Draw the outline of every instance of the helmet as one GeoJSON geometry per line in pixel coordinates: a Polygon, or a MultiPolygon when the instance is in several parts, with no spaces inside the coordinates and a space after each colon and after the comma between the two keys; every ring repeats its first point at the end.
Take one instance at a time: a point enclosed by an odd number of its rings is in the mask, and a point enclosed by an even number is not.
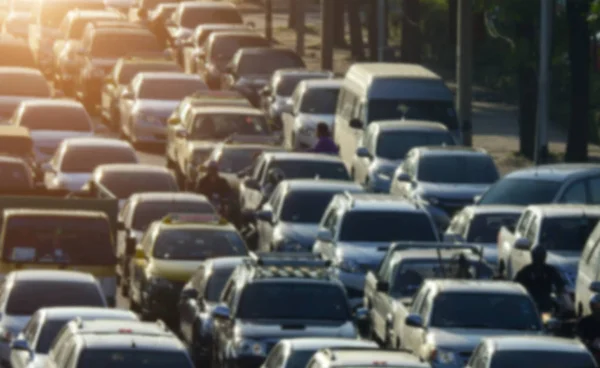
{"type": "Polygon", "coordinates": [[[278,184],[280,182],[285,179],[285,175],[281,169],[277,168],[273,168],[269,170],[268,175],[269,181],[274,184],[278,184]]]}
{"type": "Polygon", "coordinates": [[[600,294],[595,294],[590,298],[589,307],[590,305],[590,310],[593,316],[600,317],[600,294]]]}
{"type": "Polygon", "coordinates": [[[538,245],[531,249],[530,253],[533,266],[534,265],[543,265],[546,263],[547,253],[545,247],[538,245]]]}

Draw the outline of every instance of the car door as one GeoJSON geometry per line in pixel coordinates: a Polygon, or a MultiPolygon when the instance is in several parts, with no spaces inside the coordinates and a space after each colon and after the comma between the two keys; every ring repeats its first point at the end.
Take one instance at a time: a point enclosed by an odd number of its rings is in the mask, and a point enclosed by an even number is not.
{"type": "Polygon", "coordinates": [[[417,163],[417,156],[415,151],[410,151],[407,155],[405,160],[396,172],[394,179],[392,177],[393,183],[390,190],[390,194],[392,194],[408,200],[412,200],[412,193],[413,183],[416,179],[417,163]],[[405,174],[409,176],[411,181],[398,181],[398,174],[405,174]]]}
{"type": "Polygon", "coordinates": [[[148,264],[149,257],[151,254],[152,243],[154,239],[154,227],[152,224],[147,230],[140,243],[135,248],[143,250],[145,257],[143,258],[133,258],[130,263],[130,291],[132,300],[137,302],[139,304],[142,299],[142,295],[145,285],[146,272],[145,271],[148,264]]]}
{"type": "MultiPolygon", "coordinates": [[[[230,343],[232,339],[231,332],[233,325],[233,318],[226,320],[214,318],[213,323],[213,340],[215,351],[213,352],[219,356],[223,356],[224,350],[229,342],[230,343]]],[[[221,303],[225,305],[230,309],[230,313],[232,313],[233,302],[235,291],[235,271],[234,274],[228,281],[223,290],[221,297],[221,303]]]]}
{"type": "MultiPolygon", "coordinates": [[[[198,307],[197,298],[193,298],[185,297],[182,293],[179,304],[180,324],[180,328],[183,340],[189,344],[193,343],[194,325],[198,312],[198,307]]],[[[191,287],[197,291],[199,296],[203,285],[205,284],[207,275],[205,266],[200,266],[195,272],[190,281],[191,287]]]]}
{"type": "Polygon", "coordinates": [[[53,157],[49,162],[49,169],[45,171],[44,176],[44,183],[47,189],[55,189],[56,185],[55,180],[60,171],[63,156],[66,152],[66,145],[61,145],[55,152],[53,157]]]}
{"type": "MultiPolygon", "coordinates": [[[[33,317],[27,324],[23,330],[19,335],[17,339],[26,341],[31,349],[35,349],[35,344],[40,326],[41,319],[39,313],[35,313],[33,317]]],[[[28,351],[11,349],[10,354],[11,368],[23,368],[27,367],[30,360],[30,354],[28,351]]]]}
{"type": "MultiPolygon", "coordinates": [[[[243,188],[243,200],[242,202],[245,209],[255,210],[261,202],[263,197],[261,191],[245,186],[243,188]]],[[[266,176],[267,166],[267,160],[263,157],[257,165],[251,177],[255,181],[262,187],[262,178],[266,176]]]]}
{"type": "Polygon", "coordinates": [[[119,125],[121,129],[126,135],[130,135],[131,131],[131,127],[132,109],[135,102],[136,95],[137,91],[136,85],[138,84],[134,83],[137,80],[135,79],[125,88],[124,88],[122,93],[119,97],[119,107],[120,123],[119,125]],[[130,94],[131,98],[125,98],[125,93],[130,94]]]}
{"type": "Polygon", "coordinates": [[[197,127],[201,125],[204,118],[203,116],[197,116],[191,109],[186,112],[186,115],[182,121],[181,126],[175,128],[174,136],[175,154],[177,164],[179,168],[185,168],[184,166],[187,156],[187,146],[190,140],[190,137],[197,127]]]}
{"type": "Polygon", "coordinates": [[[334,260],[336,257],[336,246],[335,241],[339,224],[340,218],[337,207],[334,203],[329,206],[324,215],[319,229],[327,230],[331,233],[333,242],[325,242],[321,240],[316,241],[313,247],[313,252],[319,254],[323,259],[330,260],[334,260]]]}
{"type": "Polygon", "coordinates": [[[568,204],[585,204],[590,202],[585,178],[571,182],[567,187],[562,194],[558,202],[568,204]]]}
{"type": "MultiPolygon", "coordinates": [[[[393,317],[391,308],[391,304],[393,301],[388,292],[376,291],[373,297],[373,302],[372,321],[374,329],[380,339],[384,342],[384,346],[387,346],[389,342],[389,329],[392,325],[392,319],[393,317]]],[[[384,272],[377,277],[381,281],[387,282],[391,287],[392,275],[397,272],[398,266],[395,267],[386,267],[384,272]]]]}
{"type": "Polygon", "coordinates": [[[279,219],[280,209],[285,198],[281,184],[275,190],[268,202],[264,204],[260,210],[269,211],[272,213],[272,221],[268,222],[263,220],[257,219],[257,225],[259,236],[259,249],[266,251],[274,251],[272,242],[273,238],[273,230],[279,219]]]}

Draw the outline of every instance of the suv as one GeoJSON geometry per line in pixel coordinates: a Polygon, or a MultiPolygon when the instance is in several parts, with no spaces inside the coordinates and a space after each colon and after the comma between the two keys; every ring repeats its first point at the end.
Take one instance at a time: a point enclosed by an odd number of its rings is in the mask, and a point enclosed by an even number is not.
{"type": "Polygon", "coordinates": [[[214,320],[213,349],[212,355],[214,366],[231,366],[260,367],[269,352],[282,338],[305,337],[339,337],[356,338],[358,334],[354,323],[357,318],[363,319],[367,316],[360,310],[353,316],[343,286],[326,263],[307,265],[281,262],[275,263],[264,262],[260,259],[246,261],[233,272],[221,295],[221,303],[213,309],[212,314],[214,320]]]}
{"type": "Polygon", "coordinates": [[[393,241],[405,241],[435,242],[440,240],[433,221],[425,208],[417,204],[400,200],[388,195],[347,193],[335,195],[324,213],[313,249],[313,253],[318,254],[324,259],[332,261],[338,271],[338,275],[345,286],[353,307],[362,304],[365,276],[368,271],[374,271],[385,256],[385,252],[393,241]]]}

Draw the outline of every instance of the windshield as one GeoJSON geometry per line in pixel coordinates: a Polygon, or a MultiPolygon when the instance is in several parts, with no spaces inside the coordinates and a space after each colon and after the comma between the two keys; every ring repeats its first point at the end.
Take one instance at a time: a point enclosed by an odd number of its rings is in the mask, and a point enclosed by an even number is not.
{"type": "Polygon", "coordinates": [[[548,251],[568,251],[581,252],[589,236],[598,222],[599,216],[584,216],[580,217],[552,217],[544,218],[541,225],[539,243],[543,245],[548,251]]]}
{"type": "Polygon", "coordinates": [[[310,360],[316,352],[316,350],[293,350],[289,354],[285,367],[288,368],[306,368],[310,360]]]}
{"type": "Polygon", "coordinates": [[[429,101],[425,100],[398,100],[374,99],[369,102],[368,109],[368,121],[401,120],[399,119],[430,121],[442,123],[450,130],[458,130],[458,121],[452,101],[439,101],[435,100],[429,101]]]}
{"type": "Polygon", "coordinates": [[[98,58],[118,58],[128,54],[143,53],[159,53],[163,51],[156,39],[151,33],[115,32],[110,33],[99,33],[94,37],[91,45],[90,56],[98,58]]]}
{"type": "Polygon", "coordinates": [[[15,263],[55,264],[90,265],[115,265],[115,260],[111,230],[108,220],[101,218],[85,218],[73,216],[60,216],[56,215],[38,216],[21,215],[7,218],[3,252],[3,258],[6,262],[15,263]]]}
{"type": "Polygon", "coordinates": [[[275,94],[282,97],[290,97],[293,93],[296,88],[301,81],[309,79],[324,79],[324,76],[320,76],[302,75],[304,74],[297,75],[288,75],[282,76],[277,84],[275,91],[275,94]]]}
{"type": "Polygon", "coordinates": [[[25,315],[29,316],[35,313],[38,309],[56,306],[66,307],[69,306],[80,306],[107,307],[98,285],[90,282],[52,281],[34,280],[36,281],[19,281],[15,283],[8,296],[8,300],[6,306],[6,314],[11,315],[25,315]]]}
{"type": "Polygon", "coordinates": [[[103,1],[92,1],[61,1],[55,2],[47,1],[41,2],[38,20],[43,27],[52,28],[58,28],[64,17],[69,11],[74,9],[87,10],[102,10],[106,9],[103,1]]]}
{"type": "Polygon", "coordinates": [[[484,214],[476,216],[470,223],[466,241],[468,242],[485,243],[496,243],[499,230],[503,226],[511,228],[515,225],[521,215],[517,213],[518,214],[484,214]]]}
{"type": "Polygon", "coordinates": [[[35,68],[37,67],[34,60],[32,53],[27,45],[0,45],[1,52],[0,53],[0,68],[5,66],[10,67],[12,66],[17,67],[26,67],[35,68]]]}
{"type": "Polygon", "coordinates": [[[339,93],[339,88],[332,89],[319,88],[317,89],[310,89],[303,94],[300,108],[300,112],[310,114],[322,114],[331,115],[335,114],[335,111],[339,93]]]}
{"type": "Polygon", "coordinates": [[[176,63],[131,63],[129,64],[123,64],[120,69],[119,73],[117,77],[117,83],[122,85],[130,83],[133,78],[139,73],[144,72],[177,72],[182,70],[176,63]]]}
{"type": "Polygon", "coordinates": [[[225,173],[236,173],[245,169],[253,163],[255,157],[259,154],[265,150],[261,149],[230,149],[223,151],[219,159],[219,171],[225,173]]]}
{"type": "Polygon", "coordinates": [[[165,78],[160,78],[154,79],[146,77],[140,85],[137,98],[142,99],[146,99],[165,100],[178,101],[198,91],[207,89],[206,85],[200,79],[189,79],[175,78],[171,79],[165,78]]]}
{"type": "Polygon", "coordinates": [[[224,63],[230,61],[235,53],[241,48],[256,47],[267,47],[271,45],[264,37],[252,35],[246,36],[238,36],[220,37],[214,42],[214,46],[211,51],[211,60],[224,63]]]}
{"type": "Polygon", "coordinates": [[[177,368],[193,368],[192,364],[184,351],[177,352],[173,352],[130,349],[121,351],[112,349],[108,350],[84,349],[77,365],[78,368],[104,368],[108,367],[113,368],[162,368],[166,367],[177,368]]]}
{"type": "Polygon", "coordinates": [[[268,135],[270,132],[266,120],[263,116],[239,114],[224,114],[221,113],[212,115],[201,115],[196,117],[192,129],[189,139],[194,140],[219,140],[227,138],[233,134],[248,135],[268,135]]]}
{"type": "Polygon", "coordinates": [[[251,284],[244,288],[238,305],[237,318],[244,319],[272,319],[295,320],[347,321],[351,319],[347,298],[344,291],[339,286],[315,283],[283,283],[270,282],[251,284]]]}
{"type": "MultiPolygon", "coordinates": [[[[390,286],[390,295],[394,297],[412,297],[419,288],[424,280],[430,278],[459,278],[459,265],[457,259],[444,259],[441,261],[437,259],[428,260],[406,261],[395,267],[393,276],[390,286]]],[[[476,261],[469,260],[469,270],[472,278],[479,279],[491,279],[494,274],[493,270],[483,263],[476,261]]]]}
{"type": "Polygon", "coordinates": [[[0,180],[0,189],[5,190],[13,190],[32,189],[33,185],[31,175],[23,164],[19,163],[0,163],[0,176],[3,180],[0,180]]]}
{"type": "Polygon", "coordinates": [[[393,131],[391,132],[385,132],[379,135],[376,146],[376,156],[386,159],[393,160],[402,160],[412,148],[423,146],[455,146],[456,142],[449,132],[429,132],[393,131]]]}
{"type": "Polygon", "coordinates": [[[209,202],[181,202],[163,201],[157,202],[145,201],[140,203],[136,206],[132,224],[132,228],[139,231],[144,231],[149,226],[151,222],[156,221],[161,219],[170,213],[187,213],[214,214],[214,209],[209,202]]]}
{"type": "Polygon", "coordinates": [[[99,147],[79,148],[70,147],[63,156],[60,170],[65,173],[91,173],[95,170],[97,166],[104,164],[131,163],[139,163],[136,154],[132,149],[128,149],[113,147],[99,147]]]}
{"type": "Polygon", "coordinates": [[[562,182],[539,179],[521,179],[505,178],[500,180],[494,185],[487,190],[478,203],[478,204],[483,205],[502,204],[523,206],[552,203],[562,185],[562,182]]]}
{"type": "Polygon", "coordinates": [[[499,175],[492,158],[488,156],[454,156],[449,153],[441,155],[426,155],[420,158],[418,165],[417,176],[419,181],[433,183],[458,184],[491,184],[498,180],[499,175]]]}
{"type": "Polygon", "coordinates": [[[517,350],[495,351],[489,368],[521,367],[534,368],[561,368],[565,367],[574,368],[593,368],[598,367],[588,352],[577,352],[555,351],[548,350],[532,351],[530,348],[522,351],[517,350]]]}
{"type": "Polygon", "coordinates": [[[280,220],[286,222],[312,224],[317,224],[319,223],[324,212],[336,192],[327,192],[309,191],[303,192],[297,191],[290,194],[285,197],[281,211],[280,220]]]}
{"type": "Polygon", "coordinates": [[[272,52],[266,51],[254,54],[246,54],[240,62],[237,71],[239,75],[266,75],[271,76],[277,69],[296,68],[304,68],[305,65],[301,58],[296,54],[291,52],[272,52]]]}
{"type": "Polygon", "coordinates": [[[179,229],[175,230],[164,230],[160,232],[155,242],[153,250],[153,256],[158,259],[173,260],[202,260],[219,257],[230,256],[246,255],[247,253],[244,242],[236,231],[228,231],[201,229],[190,230],[179,229]]]}
{"type": "Polygon", "coordinates": [[[340,241],[361,242],[380,242],[411,241],[438,242],[437,234],[429,217],[422,213],[389,211],[391,212],[379,211],[350,211],[343,217],[340,234],[340,241]]]}
{"type": "Polygon", "coordinates": [[[83,107],[65,106],[31,106],[21,109],[21,113],[17,112],[16,125],[27,128],[31,131],[40,130],[65,131],[92,132],[92,122],[90,117],[83,107]]]}
{"type": "Polygon", "coordinates": [[[166,192],[177,191],[178,187],[172,175],[166,173],[136,172],[108,172],[103,174],[99,182],[115,195],[118,199],[125,199],[135,193],[148,192],[166,192]]]}
{"type": "Polygon", "coordinates": [[[199,7],[187,7],[181,14],[181,26],[190,29],[194,29],[200,25],[209,23],[214,24],[242,24],[243,21],[239,13],[236,9],[211,9],[199,7]]]}
{"type": "Polygon", "coordinates": [[[205,297],[207,301],[214,302],[218,302],[221,294],[226,284],[234,270],[234,267],[229,269],[220,269],[212,273],[207,283],[205,293],[205,297]]]}
{"type": "Polygon", "coordinates": [[[0,96],[22,96],[47,98],[51,97],[50,87],[42,75],[38,74],[8,73],[2,73],[0,76],[0,96]]]}
{"type": "Polygon", "coordinates": [[[283,172],[286,179],[304,179],[313,178],[337,180],[351,180],[346,168],[344,164],[340,162],[312,161],[290,160],[278,161],[274,160],[268,168],[279,168],[283,172]]]}
{"type": "Polygon", "coordinates": [[[446,328],[456,328],[510,330],[527,331],[537,331],[541,329],[539,317],[535,306],[529,296],[505,294],[487,294],[479,293],[442,293],[437,295],[433,303],[433,309],[430,323],[431,327],[446,328]]]}

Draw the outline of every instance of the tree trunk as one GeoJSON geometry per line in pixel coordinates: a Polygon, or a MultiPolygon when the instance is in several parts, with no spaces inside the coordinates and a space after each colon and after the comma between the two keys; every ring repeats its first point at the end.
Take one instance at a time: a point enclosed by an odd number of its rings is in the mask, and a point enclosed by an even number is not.
{"type": "Polygon", "coordinates": [[[368,8],[367,12],[368,18],[368,36],[369,56],[370,61],[377,61],[378,47],[378,42],[377,1],[372,0],[367,3],[368,8]]]}
{"type": "Polygon", "coordinates": [[[519,153],[529,159],[533,160],[535,149],[535,136],[536,128],[538,87],[536,70],[532,66],[526,65],[521,65],[518,72],[519,110],[518,118],[519,126],[520,147],[519,153]]]}
{"type": "Polygon", "coordinates": [[[458,4],[458,0],[448,0],[448,29],[448,37],[449,47],[450,45],[454,51],[456,48],[457,28],[458,4]]]}
{"type": "Polygon", "coordinates": [[[347,47],[345,36],[345,19],[346,21],[345,14],[347,6],[347,1],[338,2],[335,3],[334,24],[334,46],[337,47],[343,48],[347,47]]]}
{"type": "Polygon", "coordinates": [[[365,61],[364,43],[363,41],[362,26],[359,12],[360,8],[359,0],[347,0],[347,9],[349,29],[350,33],[351,51],[354,60],[359,61],[365,61]]]}
{"type": "Polygon", "coordinates": [[[590,31],[586,17],[589,11],[590,4],[588,0],[572,0],[567,2],[566,8],[568,25],[569,49],[569,54],[571,74],[571,109],[565,160],[569,162],[580,162],[587,161],[588,155],[589,113],[589,97],[590,39],[590,31]]]}
{"type": "Polygon", "coordinates": [[[402,34],[401,52],[402,58],[404,62],[414,63],[418,63],[421,61],[420,18],[420,4],[419,0],[403,0],[403,7],[402,34]]]}
{"type": "Polygon", "coordinates": [[[297,0],[289,0],[288,13],[288,28],[291,29],[295,29],[296,21],[296,1],[299,1],[297,0]]]}

